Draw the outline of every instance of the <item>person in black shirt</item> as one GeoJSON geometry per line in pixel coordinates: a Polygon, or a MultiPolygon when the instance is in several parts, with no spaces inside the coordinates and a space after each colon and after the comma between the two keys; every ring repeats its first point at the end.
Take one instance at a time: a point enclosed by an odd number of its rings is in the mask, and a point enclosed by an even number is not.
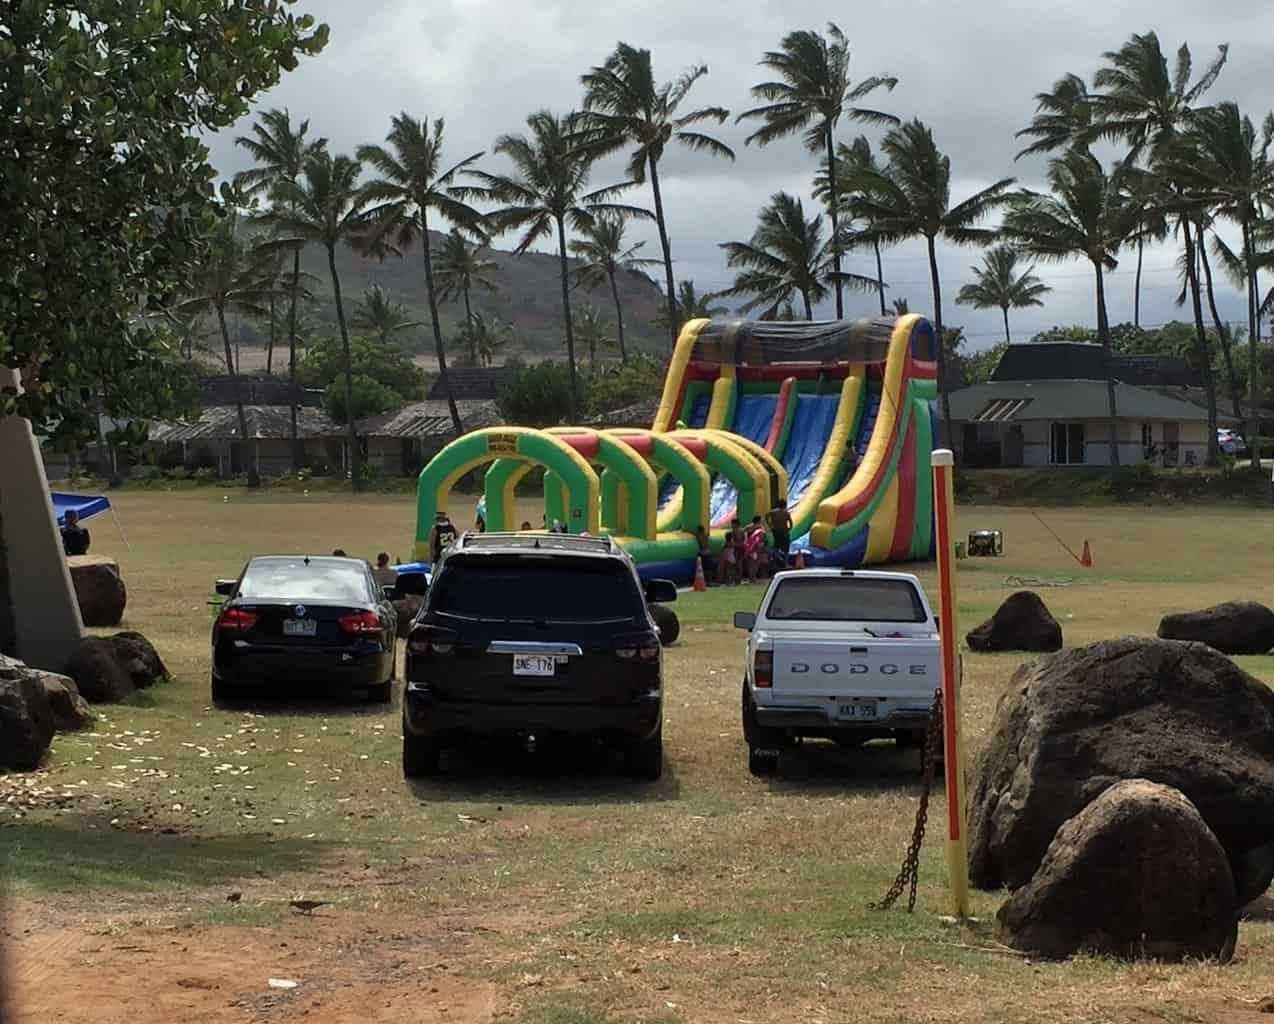
{"type": "Polygon", "coordinates": [[[88,530],[80,526],[78,520],[78,514],[75,510],[71,509],[65,513],[64,524],[61,530],[61,536],[66,556],[75,556],[87,554],[90,544],[90,536],[88,530]]]}
{"type": "Polygon", "coordinates": [[[457,539],[458,533],[454,525],[445,511],[436,512],[435,524],[431,536],[431,551],[432,559],[436,562],[457,539]]]}
{"type": "Polygon", "coordinates": [[[793,521],[785,500],[779,498],[774,508],[768,513],[768,521],[772,537],[774,553],[774,563],[777,568],[786,569],[790,549],[793,521]]]}

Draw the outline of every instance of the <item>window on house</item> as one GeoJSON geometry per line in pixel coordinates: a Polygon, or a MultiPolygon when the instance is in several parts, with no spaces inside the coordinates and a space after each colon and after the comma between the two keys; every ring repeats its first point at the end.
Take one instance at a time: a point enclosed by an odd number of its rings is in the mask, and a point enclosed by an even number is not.
{"type": "Polygon", "coordinates": [[[1152,423],[1141,423],[1141,444],[1144,449],[1150,449],[1154,446],[1152,423]]]}
{"type": "Polygon", "coordinates": [[[1085,438],[1084,425],[1080,423],[1052,423],[1051,428],[1051,462],[1055,465],[1083,465],[1085,460],[1085,438]]]}

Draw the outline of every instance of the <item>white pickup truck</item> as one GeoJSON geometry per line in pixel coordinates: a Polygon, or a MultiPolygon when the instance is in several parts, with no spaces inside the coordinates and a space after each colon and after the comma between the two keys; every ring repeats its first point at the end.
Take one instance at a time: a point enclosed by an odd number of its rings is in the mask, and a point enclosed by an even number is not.
{"type": "Polygon", "coordinates": [[[775,773],[782,750],[799,737],[825,737],[847,745],[881,737],[892,737],[900,744],[921,747],[935,692],[941,685],[941,660],[938,624],[916,576],[902,573],[859,570],[813,569],[776,573],[756,613],[738,612],[733,619],[736,627],[749,630],[742,695],[742,723],[753,775],[775,773]]]}

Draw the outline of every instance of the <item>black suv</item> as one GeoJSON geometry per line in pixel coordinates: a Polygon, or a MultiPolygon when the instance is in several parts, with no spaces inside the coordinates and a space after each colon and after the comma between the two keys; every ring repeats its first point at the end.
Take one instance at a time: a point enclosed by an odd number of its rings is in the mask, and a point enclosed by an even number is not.
{"type": "Polygon", "coordinates": [[[425,601],[408,638],[403,719],[403,772],[409,778],[438,774],[442,746],[474,736],[512,735],[532,749],[540,737],[559,735],[598,737],[622,745],[629,774],[640,779],[658,779],[662,769],[662,648],[647,602],[676,600],[676,588],[666,579],[642,583],[630,557],[609,538],[492,533],[463,535],[436,566],[425,601]]]}

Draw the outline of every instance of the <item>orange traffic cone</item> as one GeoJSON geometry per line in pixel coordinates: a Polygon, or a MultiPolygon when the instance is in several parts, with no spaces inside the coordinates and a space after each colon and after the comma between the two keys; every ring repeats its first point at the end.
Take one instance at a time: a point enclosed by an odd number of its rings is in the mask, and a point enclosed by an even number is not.
{"type": "Polygon", "coordinates": [[[707,590],[707,585],[702,560],[702,558],[697,556],[695,564],[695,571],[692,588],[694,592],[703,592],[707,590]]]}
{"type": "Polygon", "coordinates": [[[806,568],[805,559],[803,552],[804,551],[798,550],[795,557],[794,569],[798,570],[802,570],[806,568]]]}
{"type": "Polygon", "coordinates": [[[1081,556],[1079,561],[1081,566],[1087,568],[1091,568],[1093,564],[1088,539],[1084,540],[1081,556]]]}

